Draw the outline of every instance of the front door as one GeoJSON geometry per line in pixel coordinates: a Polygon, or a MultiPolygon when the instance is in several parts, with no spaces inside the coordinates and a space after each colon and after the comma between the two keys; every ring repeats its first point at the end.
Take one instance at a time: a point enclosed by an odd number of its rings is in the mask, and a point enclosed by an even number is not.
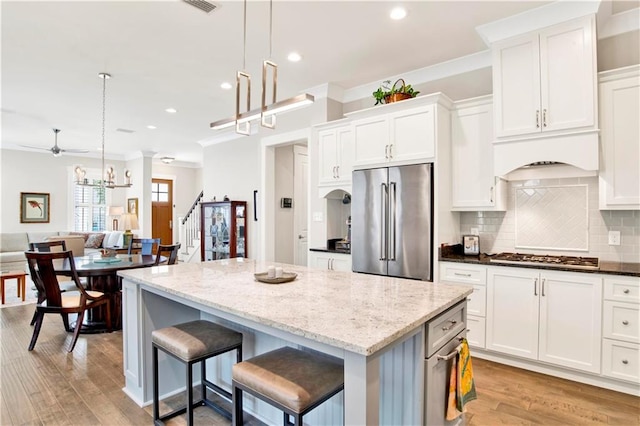
{"type": "Polygon", "coordinates": [[[160,179],[152,179],[152,238],[161,238],[161,244],[173,244],[172,232],[173,224],[172,180],[160,179]]]}

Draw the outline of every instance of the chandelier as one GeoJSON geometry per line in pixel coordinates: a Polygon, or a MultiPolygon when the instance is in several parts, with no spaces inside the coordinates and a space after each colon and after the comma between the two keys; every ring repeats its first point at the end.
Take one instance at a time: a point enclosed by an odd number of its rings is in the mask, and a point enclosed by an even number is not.
{"type": "MultiPolygon", "coordinates": [[[[249,75],[246,71],[246,32],[247,28],[246,19],[246,0],[244,0],[243,64],[243,71],[236,71],[236,101],[235,116],[210,123],[210,128],[218,130],[234,126],[237,134],[251,135],[251,120],[260,119],[263,127],[275,129],[276,121],[276,114],[304,106],[314,102],[314,96],[304,93],[285,100],[276,102],[277,80],[277,64],[270,59],[263,61],[262,75],[261,107],[251,110],[250,105],[251,84],[249,75]],[[247,87],[246,106],[245,112],[240,112],[241,82],[245,78],[247,87]],[[272,104],[266,105],[267,81],[268,69],[272,69],[272,104]]],[[[269,21],[269,59],[272,55],[272,0],[270,0],[269,21]]]]}
{"type": "Polygon", "coordinates": [[[131,171],[126,169],[124,174],[125,180],[124,184],[117,185],[115,181],[116,177],[115,169],[111,166],[105,168],[105,127],[106,105],[106,80],[112,77],[107,73],[99,73],[98,75],[103,81],[102,106],[102,130],[101,153],[101,169],[102,171],[100,183],[91,183],[85,178],[86,174],[86,170],[80,166],[76,166],[74,170],[76,177],[76,184],[82,186],[96,187],[113,189],[114,188],[127,188],[132,186],[131,179],[131,171]]]}

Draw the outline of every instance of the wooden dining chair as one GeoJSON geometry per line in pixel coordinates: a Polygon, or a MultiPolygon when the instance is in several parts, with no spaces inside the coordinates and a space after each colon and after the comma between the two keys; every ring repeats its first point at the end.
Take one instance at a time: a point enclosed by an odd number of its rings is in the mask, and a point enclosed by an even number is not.
{"type": "MultiPolygon", "coordinates": [[[[46,252],[56,252],[67,251],[66,243],[65,240],[58,240],[54,241],[34,242],[29,243],[29,251],[46,252]]],[[[75,282],[64,276],[57,276],[61,292],[77,290],[75,282]]],[[[36,285],[35,289],[37,293],[37,303],[41,303],[45,298],[44,293],[40,292],[36,285]]],[[[30,325],[34,325],[36,323],[37,313],[37,308],[34,312],[30,325]]],[[[69,327],[67,319],[64,319],[68,316],[63,316],[65,327],[66,331],[72,331],[69,327]]],[[[81,281],[82,285],[86,288],[86,282],[81,281]]]]}
{"type": "Polygon", "coordinates": [[[38,302],[36,306],[36,320],[33,335],[28,350],[30,351],[34,349],[44,318],[44,314],[51,313],[61,314],[66,330],[69,330],[68,319],[68,314],[77,314],[76,325],[68,351],[72,353],[81,329],[85,310],[104,305],[106,313],[105,318],[108,331],[112,331],[109,298],[102,292],[85,290],[80,283],[71,251],[55,252],[43,252],[27,251],[25,254],[32,279],[40,293],[45,295],[44,300],[38,302]],[[77,292],[61,292],[58,284],[54,262],[57,261],[69,262],[72,281],[76,284],[77,292]]]}
{"type": "Polygon", "coordinates": [[[166,262],[162,262],[162,264],[171,265],[175,264],[177,261],[179,250],[181,247],[181,243],[175,243],[177,244],[167,245],[159,244],[157,253],[156,257],[155,266],[160,264],[161,255],[167,257],[166,262]]]}
{"type": "Polygon", "coordinates": [[[160,238],[131,238],[128,248],[128,254],[130,255],[137,251],[142,255],[151,255],[157,252],[158,247],[160,244],[160,238]]]}

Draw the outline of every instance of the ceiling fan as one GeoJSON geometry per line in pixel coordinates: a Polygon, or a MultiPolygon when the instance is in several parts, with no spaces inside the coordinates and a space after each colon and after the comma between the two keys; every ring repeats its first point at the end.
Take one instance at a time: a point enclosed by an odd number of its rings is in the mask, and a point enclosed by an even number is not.
{"type": "Polygon", "coordinates": [[[58,146],[57,141],[57,135],[62,130],[53,128],[53,131],[55,135],[55,142],[53,147],[49,148],[35,147],[37,146],[21,145],[21,146],[29,148],[49,151],[56,157],[61,156],[63,152],[72,153],[88,153],[88,150],[76,149],[63,149],[58,146]]]}

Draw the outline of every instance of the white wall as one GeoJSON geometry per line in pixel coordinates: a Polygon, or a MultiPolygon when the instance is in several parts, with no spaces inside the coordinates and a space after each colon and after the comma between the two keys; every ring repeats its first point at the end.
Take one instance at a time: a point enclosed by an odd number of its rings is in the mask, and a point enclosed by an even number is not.
{"type": "MultiPolygon", "coordinates": [[[[0,153],[0,232],[20,232],[24,231],[33,232],[71,230],[73,222],[73,203],[70,183],[73,181],[72,171],[75,165],[81,165],[88,169],[92,168],[101,169],[101,160],[97,158],[79,157],[65,155],[53,158],[52,154],[2,149],[0,153]],[[20,223],[20,192],[37,192],[50,194],[50,223],[20,223]]],[[[125,205],[126,197],[126,189],[114,189],[107,192],[107,205],[125,205]]],[[[109,159],[108,163],[113,165],[121,178],[126,163],[109,159]]],[[[134,173],[134,187],[136,177],[134,173]]]]}
{"type": "MultiPolygon", "coordinates": [[[[0,157],[0,232],[33,232],[71,230],[73,223],[72,188],[69,183],[73,181],[73,166],[80,165],[88,169],[101,170],[101,159],[66,155],[57,158],[47,153],[42,153],[1,149],[0,157]],[[20,192],[41,192],[50,194],[50,223],[20,224],[20,192]]],[[[146,189],[146,196],[149,200],[149,206],[145,206],[145,168],[143,158],[126,161],[106,160],[107,164],[113,165],[117,173],[117,183],[123,183],[123,172],[126,167],[132,171],[133,187],[107,190],[107,205],[126,207],[126,199],[138,197],[142,221],[147,211],[149,216],[148,224],[150,228],[150,183],[146,189]]],[[[153,165],[153,173],[175,177],[174,193],[174,216],[185,214],[202,188],[201,169],[160,165],[153,165]]],[[[177,222],[175,222],[174,237],[177,238],[177,222]]],[[[108,217],[107,226],[111,229],[111,221],[108,217]]]]}

